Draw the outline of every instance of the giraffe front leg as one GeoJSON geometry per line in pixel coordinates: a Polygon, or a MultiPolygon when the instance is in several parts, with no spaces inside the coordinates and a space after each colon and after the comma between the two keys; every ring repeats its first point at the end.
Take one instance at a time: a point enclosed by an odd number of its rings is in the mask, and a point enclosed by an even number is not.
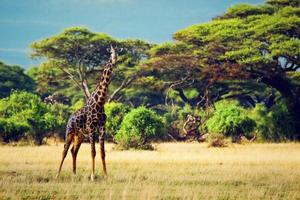
{"type": "Polygon", "coordinates": [[[95,175],[95,158],[96,154],[95,145],[95,141],[94,134],[93,134],[91,135],[90,136],[91,151],[92,165],[92,169],[91,180],[94,181],[95,175]]]}
{"type": "Polygon", "coordinates": [[[100,148],[101,156],[103,171],[106,176],[107,174],[106,166],[105,157],[105,142],[104,138],[105,134],[105,127],[103,126],[101,127],[100,128],[100,134],[99,138],[100,148]]]}

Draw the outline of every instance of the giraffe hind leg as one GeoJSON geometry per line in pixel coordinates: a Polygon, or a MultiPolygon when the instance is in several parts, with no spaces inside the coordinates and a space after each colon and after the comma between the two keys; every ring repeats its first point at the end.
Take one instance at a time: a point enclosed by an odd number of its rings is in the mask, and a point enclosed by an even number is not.
{"type": "Polygon", "coordinates": [[[74,136],[74,143],[71,149],[72,156],[73,160],[73,174],[76,174],[76,161],[78,152],[80,147],[83,140],[83,138],[79,136],[74,136]]]}
{"type": "Polygon", "coordinates": [[[107,174],[106,166],[105,157],[105,145],[104,147],[105,143],[104,144],[105,140],[104,142],[105,131],[105,127],[103,126],[104,127],[100,127],[100,135],[99,137],[100,149],[102,164],[103,171],[106,176],[107,174]]]}
{"type": "Polygon", "coordinates": [[[94,134],[92,134],[88,137],[90,138],[91,150],[92,165],[92,169],[91,180],[94,181],[95,175],[95,158],[96,154],[95,143],[94,134]]]}
{"type": "Polygon", "coordinates": [[[66,141],[64,145],[64,149],[62,153],[62,157],[59,168],[58,172],[56,176],[56,178],[58,178],[60,174],[63,163],[68,152],[68,150],[72,142],[74,137],[74,133],[68,133],[67,136],[66,141]]]}

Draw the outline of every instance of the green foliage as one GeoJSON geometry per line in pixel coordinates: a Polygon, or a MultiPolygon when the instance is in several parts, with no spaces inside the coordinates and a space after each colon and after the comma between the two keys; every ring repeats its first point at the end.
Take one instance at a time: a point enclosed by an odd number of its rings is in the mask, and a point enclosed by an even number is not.
{"type": "Polygon", "coordinates": [[[79,27],[72,27],[67,29],[66,29],[61,33],[55,36],[36,42],[31,45],[34,51],[32,55],[34,57],[38,57],[43,56],[49,59],[54,59],[64,61],[70,66],[75,67],[79,60],[87,68],[96,66],[100,64],[109,57],[109,53],[107,49],[111,44],[116,43],[111,37],[106,34],[102,33],[94,33],[85,28],[79,27]]]}
{"type": "Polygon", "coordinates": [[[7,143],[11,141],[15,141],[19,140],[23,135],[24,137],[24,133],[30,130],[30,125],[25,121],[20,121],[18,116],[14,117],[6,118],[0,117],[0,140],[1,140],[7,143]]]}
{"type": "Polygon", "coordinates": [[[67,78],[56,65],[57,63],[53,61],[49,62],[45,62],[40,65],[37,69],[38,70],[33,70],[36,68],[32,68],[29,72],[29,73],[33,73],[37,83],[37,91],[40,95],[45,96],[55,93],[57,94],[62,93],[67,93],[64,88],[69,87],[69,89],[72,85],[69,82],[67,78]]]}
{"type": "Polygon", "coordinates": [[[8,97],[0,100],[0,120],[1,124],[0,129],[1,138],[6,142],[13,140],[17,140],[23,137],[33,138],[37,144],[42,144],[42,140],[49,133],[53,131],[57,128],[62,126],[65,122],[67,111],[66,113],[67,108],[62,105],[53,105],[49,106],[42,102],[38,95],[26,92],[21,92],[15,91],[8,97]]]}
{"type": "Polygon", "coordinates": [[[170,42],[166,42],[161,44],[153,46],[153,48],[151,48],[150,53],[152,57],[155,56],[160,56],[168,54],[178,54],[183,52],[187,50],[188,49],[188,45],[184,43],[177,43],[175,44],[170,42]]]}
{"type": "Polygon", "coordinates": [[[251,134],[254,129],[256,124],[254,120],[248,117],[247,110],[242,107],[235,101],[224,101],[226,100],[218,102],[215,104],[216,109],[212,116],[206,123],[207,128],[210,133],[221,133],[225,135],[226,136],[231,136],[233,139],[241,134],[246,135],[246,136],[251,134]]]}
{"type": "Polygon", "coordinates": [[[123,40],[119,41],[119,46],[123,48],[124,50],[121,52],[119,52],[119,62],[123,65],[127,67],[133,67],[137,65],[140,61],[148,58],[149,57],[149,53],[148,51],[153,45],[146,42],[142,40],[134,39],[126,39],[128,40],[123,40]]]}
{"type": "Polygon", "coordinates": [[[85,103],[83,99],[80,99],[74,103],[71,107],[71,110],[74,112],[78,110],[83,107],[85,103]]]}
{"type": "Polygon", "coordinates": [[[153,111],[144,107],[140,107],[131,110],[125,117],[123,121],[122,121],[120,129],[116,135],[115,138],[119,145],[126,149],[131,148],[142,148],[149,147],[149,142],[153,139],[157,138],[163,134],[163,126],[162,119],[153,111]]]}
{"type": "Polygon", "coordinates": [[[105,113],[107,117],[106,124],[106,128],[108,135],[114,139],[115,136],[119,130],[122,122],[125,115],[129,112],[130,108],[124,104],[120,103],[112,102],[105,104],[105,113]]]}
{"type": "MultiPolygon", "coordinates": [[[[229,9],[227,13],[229,15],[234,15],[229,19],[222,19],[214,20],[210,22],[202,24],[194,25],[178,32],[174,36],[175,40],[196,46],[201,46],[201,48],[196,48],[195,52],[201,57],[203,62],[208,62],[211,56],[213,60],[217,60],[222,62],[229,61],[235,61],[242,64],[249,64],[264,63],[268,64],[279,59],[286,59],[292,62],[289,58],[299,54],[299,14],[298,8],[293,8],[289,7],[270,12],[269,15],[263,15],[253,11],[263,9],[272,10],[272,7],[268,6],[261,6],[239,5],[229,9]],[[238,18],[240,14],[248,16],[244,18],[238,18]],[[253,15],[246,14],[243,12],[249,12],[251,11],[253,15]],[[212,48],[216,46],[219,48],[212,48]]],[[[263,70],[267,71],[269,66],[265,65],[263,70]]]]}
{"type": "Polygon", "coordinates": [[[34,91],[35,87],[35,84],[34,80],[24,73],[24,69],[18,66],[13,66],[7,65],[0,61],[0,98],[3,98],[9,96],[10,92],[13,90],[19,90],[34,91]]]}
{"type": "Polygon", "coordinates": [[[221,18],[225,19],[230,18],[234,18],[238,17],[243,18],[253,15],[260,15],[267,14],[269,15],[274,13],[275,12],[275,8],[273,6],[267,5],[257,6],[246,4],[238,4],[229,8],[225,14],[220,17],[221,18]]]}
{"type": "Polygon", "coordinates": [[[300,1],[298,0],[267,0],[266,2],[269,4],[276,6],[283,7],[287,6],[300,7],[300,1]]]}
{"type": "Polygon", "coordinates": [[[67,121],[72,111],[69,106],[59,103],[53,103],[55,104],[47,105],[48,111],[48,117],[53,120],[53,119],[55,120],[51,122],[52,125],[46,130],[44,131],[47,133],[50,131],[54,133],[56,133],[61,137],[59,138],[64,138],[65,136],[65,127],[67,123],[67,121]],[[53,115],[56,118],[52,118],[53,115]]]}
{"type": "Polygon", "coordinates": [[[37,81],[37,79],[39,67],[35,67],[37,66],[29,68],[26,72],[26,74],[30,77],[35,81],[37,81]]]}
{"type": "Polygon", "coordinates": [[[184,91],[185,96],[190,99],[197,97],[199,94],[199,92],[195,89],[188,89],[184,91]]]}
{"type": "Polygon", "coordinates": [[[251,112],[250,117],[255,121],[257,125],[255,129],[256,135],[257,133],[258,140],[263,141],[270,141],[277,142],[281,141],[294,140],[293,135],[295,131],[295,123],[293,118],[287,108],[286,102],[282,101],[275,105],[268,111],[262,104],[257,104],[255,108],[251,112]]]}

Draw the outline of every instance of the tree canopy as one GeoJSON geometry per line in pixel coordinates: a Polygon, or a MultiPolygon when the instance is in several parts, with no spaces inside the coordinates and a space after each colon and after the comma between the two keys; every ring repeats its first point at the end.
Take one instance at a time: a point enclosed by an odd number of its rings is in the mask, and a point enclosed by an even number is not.
{"type": "Polygon", "coordinates": [[[8,97],[12,90],[26,90],[31,91],[33,92],[35,87],[35,83],[33,79],[31,78],[26,74],[25,75],[24,69],[18,66],[12,66],[5,64],[4,63],[0,61],[0,98],[8,97]]]}
{"type": "MultiPolygon", "coordinates": [[[[56,74],[66,78],[66,76],[72,80],[74,84],[84,92],[86,98],[89,97],[91,88],[100,77],[99,76],[95,77],[95,72],[100,72],[109,59],[110,54],[108,49],[112,46],[118,49],[119,59],[124,66],[133,67],[142,59],[146,59],[147,55],[145,52],[151,45],[141,40],[123,40],[125,41],[118,40],[104,33],[94,33],[85,28],[79,27],[71,27],[59,34],[33,43],[31,46],[34,51],[31,57],[42,57],[47,60],[43,63],[45,69],[46,68],[53,71],[59,69],[64,73],[56,74]]],[[[119,75],[124,80],[124,70],[119,69],[119,75]]],[[[119,83],[124,86],[126,83],[119,83]]],[[[48,71],[40,72],[42,74],[48,71]]]]}
{"type": "MultiPolygon", "coordinates": [[[[299,99],[298,86],[293,83],[289,77],[288,72],[298,72],[300,68],[300,9],[297,1],[281,1],[268,1],[267,4],[258,6],[242,4],[231,7],[222,15],[207,23],[197,24],[176,32],[174,36],[175,43],[171,44],[163,44],[153,49],[152,68],[166,68],[179,76],[176,80],[184,80],[187,72],[191,72],[189,83],[194,83],[189,85],[198,88],[197,81],[211,85],[211,88],[216,88],[217,84],[225,83],[232,80],[247,81],[252,81],[252,83],[262,84],[280,93],[282,97],[288,101],[289,109],[300,122],[300,103],[299,99]],[[199,74],[192,73],[193,69],[197,70],[199,74]]],[[[298,122],[298,130],[300,130],[300,125],[298,122]]],[[[256,91],[256,86],[251,89],[256,91]]],[[[225,93],[231,91],[227,89],[225,93]]]]}

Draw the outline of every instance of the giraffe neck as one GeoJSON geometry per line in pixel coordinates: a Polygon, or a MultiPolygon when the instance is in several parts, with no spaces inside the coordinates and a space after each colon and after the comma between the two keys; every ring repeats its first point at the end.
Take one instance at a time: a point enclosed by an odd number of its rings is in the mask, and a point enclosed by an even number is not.
{"type": "Polygon", "coordinates": [[[95,96],[97,93],[98,98],[96,99],[96,103],[100,104],[104,104],[106,99],[107,91],[108,93],[108,88],[110,81],[113,69],[113,65],[110,63],[104,68],[101,79],[96,88],[96,92],[95,96]]]}

